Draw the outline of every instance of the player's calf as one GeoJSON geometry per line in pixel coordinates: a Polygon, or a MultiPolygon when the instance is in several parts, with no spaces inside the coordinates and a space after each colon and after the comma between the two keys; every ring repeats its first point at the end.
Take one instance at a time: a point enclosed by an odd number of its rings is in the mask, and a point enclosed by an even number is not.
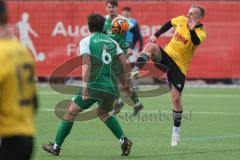
{"type": "Polygon", "coordinates": [[[130,153],[132,145],[132,141],[126,137],[125,138],[124,133],[116,117],[112,116],[111,116],[106,112],[98,108],[97,113],[99,117],[111,131],[120,142],[121,146],[122,154],[124,156],[128,156],[130,153]]]}

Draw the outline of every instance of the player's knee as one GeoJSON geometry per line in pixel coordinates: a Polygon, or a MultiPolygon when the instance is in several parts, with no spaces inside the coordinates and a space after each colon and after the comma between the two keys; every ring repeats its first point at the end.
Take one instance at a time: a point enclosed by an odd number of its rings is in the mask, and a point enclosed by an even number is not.
{"type": "Polygon", "coordinates": [[[101,119],[103,121],[104,121],[110,117],[110,116],[107,111],[102,110],[98,108],[96,112],[96,113],[100,120],[101,119]]]}
{"type": "Polygon", "coordinates": [[[156,56],[154,57],[158,56],[158,55],[160,51],[159,46],[155,43],[148,43],[147,46],[146,54],[150,57],[153,57],[156,56]]]}
{"type": "Polygon", "coordinates": [[[69,116],[75,117],[76,116],[83,110],[81,109],[74,103],[72,103],[69,107],[66,114],[69,116]]]}
{"type": "Polygon", "coordinates": [[[147,43],[144,49],[143,52],[149,56],[152,56],[151,53],[153,53],[156,49],[159,46],[156,44],[155,43],[147,43]],[[149,55],[150,54],[150,55],[149,55]]]}
{"type": "Polygon", "coordinates": [[[149,47],[151,50],[153,52],[157,51],[159,47],[156,43],[149,43],[149,47]]]}

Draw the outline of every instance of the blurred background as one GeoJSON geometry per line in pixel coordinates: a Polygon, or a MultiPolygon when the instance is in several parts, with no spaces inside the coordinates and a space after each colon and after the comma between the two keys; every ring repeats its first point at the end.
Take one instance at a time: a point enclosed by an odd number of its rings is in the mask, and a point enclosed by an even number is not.
{"type": "MultiPolygon", "coordinates": [[[[136,19],[140,28],[143,41],[158,30],[160,26],[172,18],[181,15],[186,15],[191,4],[199,4],[205,6],[206,14],[203,23],[207,33],[207,37],[204,43],[197,50],[195,54],[187,76],[190,81],[194,83],[207,83],[240,84],[240,34],[239,30],[240,26],[240,1],[220,0],[208,0],[204,1],[182,0],[175,1],[169,0],[120,0],[118,8],[120,15],[123,7],[128,6],[132,9],[132,17],[136,19]]],[[[106,15],[105,6],[105,2],[100,0],[87,0],[89,1],[78,0],[8,0],[8,4],[10,12],[10,23],[16,30],[16,34],[20,39],[32,52],[37,64],[37,75],[40,81],[46,81],[54,70],[68,60],[78,55],[78,46],[81,39],[89,35],[87,24],[87,15],[94,12],[106,15]]],[[[163,47],[167,44],[174,32],[172,29],[159,38],[158,43],[163,47]]],[[[73,72],[67,76],[76,79],[82,78],[80,72],[73,72]]],[[[139,42],[135,47],[139,49],[139,42]]],[[[158,77],[158,74],[153,77],[158,77]]]]}

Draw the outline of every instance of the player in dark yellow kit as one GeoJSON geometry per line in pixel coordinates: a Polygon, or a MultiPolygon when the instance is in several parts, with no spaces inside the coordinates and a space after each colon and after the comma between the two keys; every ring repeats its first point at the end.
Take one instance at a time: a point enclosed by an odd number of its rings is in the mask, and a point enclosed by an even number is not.
{"type": "Polygon", "coordinates": [[[190,8],[187,16],[180,16],[172,19],[168,22],[163,25],[158,31],[147,40],[148,43],[145,47],[141,55],[138,59],[135,67],[132,72],[132,78],[139,76],[139,70],[145,65],[147,61],[151,58],[155,64],[159,68],[163,68],[163,66],[167,67],[168,69],[167,75],[169,83],[173,89],[171,91],[173,107],[173,116],[174,124],[173,128],[171,146],[177,146],[180,141],[180,127],[183,109],[181,102],[182,91],[184,87],[187,71],[193,55],[197,47],[203,42],[206,37],[206,32],[201,23],[205,13],[203,7],[198,5],[194,5],[190,8]],[[171,40],[164,49],[160,47],[155,43],[157,39],[160,35],[168,30],[173,27],[175,28],[175,32],[171,40]]]}
{"type": "Polygon", "coordinates": [[[36,90],[34,82],[34,62],[32,57],[28,50],[17,40],[13,38],[7,28],[7,20],[8,22],[6,4],[5,0],[0,0],[0,160],[26,160],[30,159],[32,151],[33,145],[33,137],[35,134],[34,118],[36,107],[37,107],[36,90]]]}

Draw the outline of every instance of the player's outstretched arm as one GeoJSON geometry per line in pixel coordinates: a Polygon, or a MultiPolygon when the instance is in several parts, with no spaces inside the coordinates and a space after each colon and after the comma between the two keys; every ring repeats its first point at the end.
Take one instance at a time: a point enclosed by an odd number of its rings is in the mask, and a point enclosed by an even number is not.
{"type": "Polygon", "coordinates": [[[162,34],[166,32],[174,26],[172,25],[171,21],[169,21],[163,25],[157,32],[146,40],[146,43],[152,42],[155,43],[156,42],[158,37],[162,34]]]}
{"type": "Polygon", "coordinates": [[[158,39],[159,36],[167,31],[173,27],[173,24],[172,26],[171,21],[166,22],[155,34],[154,33],[155,37],[157,37],[158,39]]]}
{"type": "Polygon", "coordinates": [[[156,41],[159,36],[167,31],[173,27],[173,24],[172,26],[171,21],[169,21],[163,25],[155,34],[148,38],[146,42],[148,43],[149,42],[154,42],[152,43],[156,42],[156,41]]]}

